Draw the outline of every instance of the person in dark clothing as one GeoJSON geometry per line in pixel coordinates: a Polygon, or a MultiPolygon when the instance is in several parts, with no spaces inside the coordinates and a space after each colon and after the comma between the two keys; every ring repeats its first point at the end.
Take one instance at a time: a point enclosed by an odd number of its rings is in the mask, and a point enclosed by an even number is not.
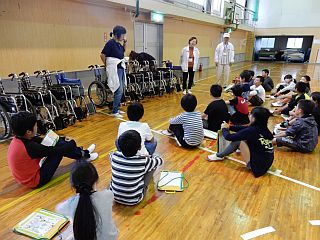
{"type": "Polygon", "coordinates": [[[208,161],[216,161],[223,160],[225,157],[234,152],[240,147],[240,151],[243,159],[246,163],[248,168],[252,171],[255,177],[259,177],[265,174],[271,166],[273,162],[274,158],[274,150],[272,142],[273,136],[269,130],[267,126],[268,124],[268,120],[271,115],[269,110],[265,108],[261,107],[257,107],[252,110],[250,117],[250,126],[229,126],[226,122],[221,125],[223,137],[227,140],[232,142],[222,151],[212,155],[208,155],[208,161]],[[236,132],[237,133],[230,133],[229,130],[236,132]]]}
{"type": "Polygon", "coordinates": [[[145,52],[142,52],[138,53],[134,51],[131,51],[129,55],[129,60],[132,61],[137,60],[139,63],[143,63],[144,61],[148,61],[150,65],[150,62],[156,60],[154,57],[149,54],[145,52]]]}
{"type": "Polygon", "coordinates": [[[37,188],[42,186],[50,181],[57,169],[63,157],[66,157],[79,160],[84,159],[88,161],[93,161],[98,157],[98,153],[93,153],[95,146],[93,143],[86,151],[81,147],[77,147],[76,141],[65,138],[59,138],[59,140],[55,146],[46,146],[41,144],[43,139],[36,136],[37,131],[36,116],[28,112],[20,112],[17,114],[12,116],[11,121],[12,126],[15,136],[11,142],[8,151],[8,164],[14,178],[20,184],[30,188],[37,188]],[[44,162],[42,158],[46,158],[44,162]]]}
{"type": "Polygon", "coordinates": [[[235,125],[244,125],[249,123],[248,113],[249,115],[248,102],[242,96],[242,86],[238,84],[237,84],[231,88],[232,92],[234,96],[234,98],[226,102],[227,105],[230,105],[229,110],[230,116],[231,114],[230,121],[231,123],[235,125]]]}
{"type": "Polygon", "coordinates": [[[270,92],[274,88],[274,84],[272,79],[270,78],[269,73],[270,73],[268,69],[263,69],[262,72],[262,77],[264,78],[263,83],[262,85],[265,90],[265,91],[270,92]]]}
{"type": "Polygon", "coordinates": [[[305,99],[309,100],[310,98],[306,91],[307,88],[305,83],[303,82],[298,82],[295,87],[295,90],[297,94],[293,95],[289,103],[284,106],[280,108],[275,109],[274,113],[275,112],[277,114],[282,114],[289,115],[289,112],[292,111],[301,99],[305,99]]]}
{"type": "Polygon", "coordinates": [[[222,91],[222,87],[219,85],[215,84],[213,85],[212,85],[210,89],[210,93],[212,97],[212,102],[208,105],[206,109],[202,115],[203,122],[204,124],[204,128],[208,129],[215,132],[219,130],[223,121],[228,122],[230,116],[228,112],[228,108],[225,102],[221,97],[222,91]]]}
{"type": "Polygon", "coordinates": [[[318,135],[320,135],[320,92],[314,92],[311,94],[311,98],[315,105],[315,107],[314,107],[312,115],[313,115],[317,124],[318,131],[318,135]]]}
{"type": "Polygon", "coordinates": [[[304,153],[311,152],[316,148],[318,141],[318,131],[317,124],[312,114],[314,108],[314,104],[311,100],[300,100],[294,113],[297,118],[292,125],[287,128],[286,130],[279,133],[275,135],[273,142],[275,144],[279,147],[285,146],[297,151],[304,153]]]}

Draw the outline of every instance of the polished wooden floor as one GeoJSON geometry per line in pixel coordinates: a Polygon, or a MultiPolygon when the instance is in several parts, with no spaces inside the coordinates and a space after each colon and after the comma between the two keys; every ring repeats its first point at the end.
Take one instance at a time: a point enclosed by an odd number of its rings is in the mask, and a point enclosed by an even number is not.
{"type": "MultiPolygon", "coordinates": [[[[311,225],[308,220],[320,219],[320,160],[319,147],[311,154],[296,153],[283,148],[276,149],[275,158],[271,173],[257,179],[242,165],[232,160],[210,163],[205,160],[208,152],[200,149],[188,150],[177,147],[174,141],[164,136],[154,133],[158,143],[157,153],[163,157],[165,162],[156,172],[145,199],[134,208],[114,204],[114,218],[120,233],[119,239],[138,239],[240,239],[240,235],[263,227],[272,226],[277,231],[262,236],[257,239],[283,239],[287,240],[320,239],[320,227],[311,225]],[[155,186],[161,170],[182,170],[191,186],[182,193],[168,194],[158,191],[155,186]],[[276,175],[281,171],[281,175],[276,175]]],[[[9,140],[0,144],[0,220],[0,239],[25,239],[11,232],[11,228],[23,218],[38,207],[54,210],[56,204],[74,194],[70,186],[68,172],[72,163],[71,159],[65,159],[51,183],[38,190],[29,190],[15,183],[8,168],[6,157],[9,140]]],[[[98,186],[101,190],[108,185],[111,175],[108,153],[114,149],[114,142],[120,121],[101,113],[99,113],[60,132],[76,139],[79,145],[88,146],[92,143],[96,143],[100,158],[94,162],[100,176],[98,186]]],[[[259,75],[262,68],[269,68],[273,79],[278,82],[282,75],[290,73],[298,78],[306,73],[312,77],[312,90],[320,90],[320,66],[309,64],[244,63],[235,64],[232,68],[232,78],[245,69],[252,69],[259,75]]],[[[157,130],[166,128],[168,119],[182,111],[179,104],[182,93],[144,99],[145,115],[142,120],[148,122],[151,128],[157,130]]],[[[203,111],[210,100],[208,88],[215,80],[215,69],[203,71],[197,78],[199,80],[193,90],[198,99],[198,109],[203,111]]],[[[216,141],[205,140],[203,146],[216,151],[216,141]]],[[[278,117],[272,117],[270,127],[282,120],[278,117]]],[[[240,155],[234,154],[233,158],[240,159],[240,155]]],[[[228,99],[226,93],[223,98],[228,99]]]]}

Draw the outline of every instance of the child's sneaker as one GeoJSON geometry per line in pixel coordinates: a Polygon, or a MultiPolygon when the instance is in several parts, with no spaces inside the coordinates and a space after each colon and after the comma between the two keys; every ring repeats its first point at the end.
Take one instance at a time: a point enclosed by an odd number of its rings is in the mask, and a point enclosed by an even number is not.
{"type": "Polygon", "coordinates": [[[221,161],[225,159],[220,157],[219,157],[215,154],[217,153],[210,155],[207,156],[207,160],[210,161],[221,161]]]}
{"type": "Polygon", "coordinates": [[[120,114],[125,114],[125,112],[120,110],[117,112],[120,114]]]}
{"type": "Polygon", "coordinates": [[[186,95],[187,94],[187,90],[183,90],[183,94],[186,95]]]}
{"type": "Polygon", "coordinates": [[[90,153],[90,156],[87,160],[87,162],[90,162],[96,160],[99,156],[99,154],[97,153],[90,153]]]}
{"type": "Polygon", "coordinates": [[[117,113],[112,113],[111,115],[116,118],[123,118],[123,117],[119,112],[117,113]]]}
{"type": "Polygon", "coordinates": [[[192,94],[192,91],[190,90],[188,90],[188,94],[192,94]]]}
{"type": "Polygon", "coordinates": [[[176,142],[179,147],[181,147],[181,145],[177,138],[175,137],[176,142]]]}
{"type": "Polygon", "coordinates": [[[96,145],[95,144],[91,144],[87,149],[90,155],[95,149],[96,145]]]}
{"type": "Polygon", "coordinates": [[[173,132],[172,132],[167,129],[168,130],[163,130],[160,132],[164,135],[169,136],[173,136],[174,135],[173,132]]]}

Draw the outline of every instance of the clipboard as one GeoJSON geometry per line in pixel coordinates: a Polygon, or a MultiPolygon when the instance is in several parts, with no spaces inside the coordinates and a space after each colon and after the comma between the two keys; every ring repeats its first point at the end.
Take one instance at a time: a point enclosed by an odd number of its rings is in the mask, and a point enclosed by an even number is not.
{"type": "Polygon", "coordinates": [[[34,239],[52,239],[65,225],[69,223],[69,219],[63,215],[45,209],[39,208],[16,225],[13,229],[14,232],[20,234],[30,237],[34,239]]]}
{"type": "Polygon", "coordinates": [[[167,193],[170,193],[181,192],[186,188],[190,185],[189,184],[184,177],[183,173],[178,171],[161,171],[160,176],[160,178],[157,184],[158,189],[167,193]],[[187,186],[184,187],[183,182],[183,178],[187,182],[187,186]]]}

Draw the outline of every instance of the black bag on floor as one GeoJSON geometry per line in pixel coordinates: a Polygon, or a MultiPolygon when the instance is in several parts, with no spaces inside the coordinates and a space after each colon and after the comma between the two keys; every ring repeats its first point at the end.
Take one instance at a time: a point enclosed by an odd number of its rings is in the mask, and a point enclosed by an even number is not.
{"type": "Polygon", "coordinates": [[[85,113],[84,113],[82,108],[80,107],[76,107],[75,106],[74,111],[76,115],[77,120],[81,120],[85,118],[85,113]]]}
{"type": "Polygon", "coordinates": [[[263,100],[261,98],[256,95],[254,95],[254,97],[253,95],[249,101],[252,105],[253,106],[261,106],[263,104],[263,100]]]}

